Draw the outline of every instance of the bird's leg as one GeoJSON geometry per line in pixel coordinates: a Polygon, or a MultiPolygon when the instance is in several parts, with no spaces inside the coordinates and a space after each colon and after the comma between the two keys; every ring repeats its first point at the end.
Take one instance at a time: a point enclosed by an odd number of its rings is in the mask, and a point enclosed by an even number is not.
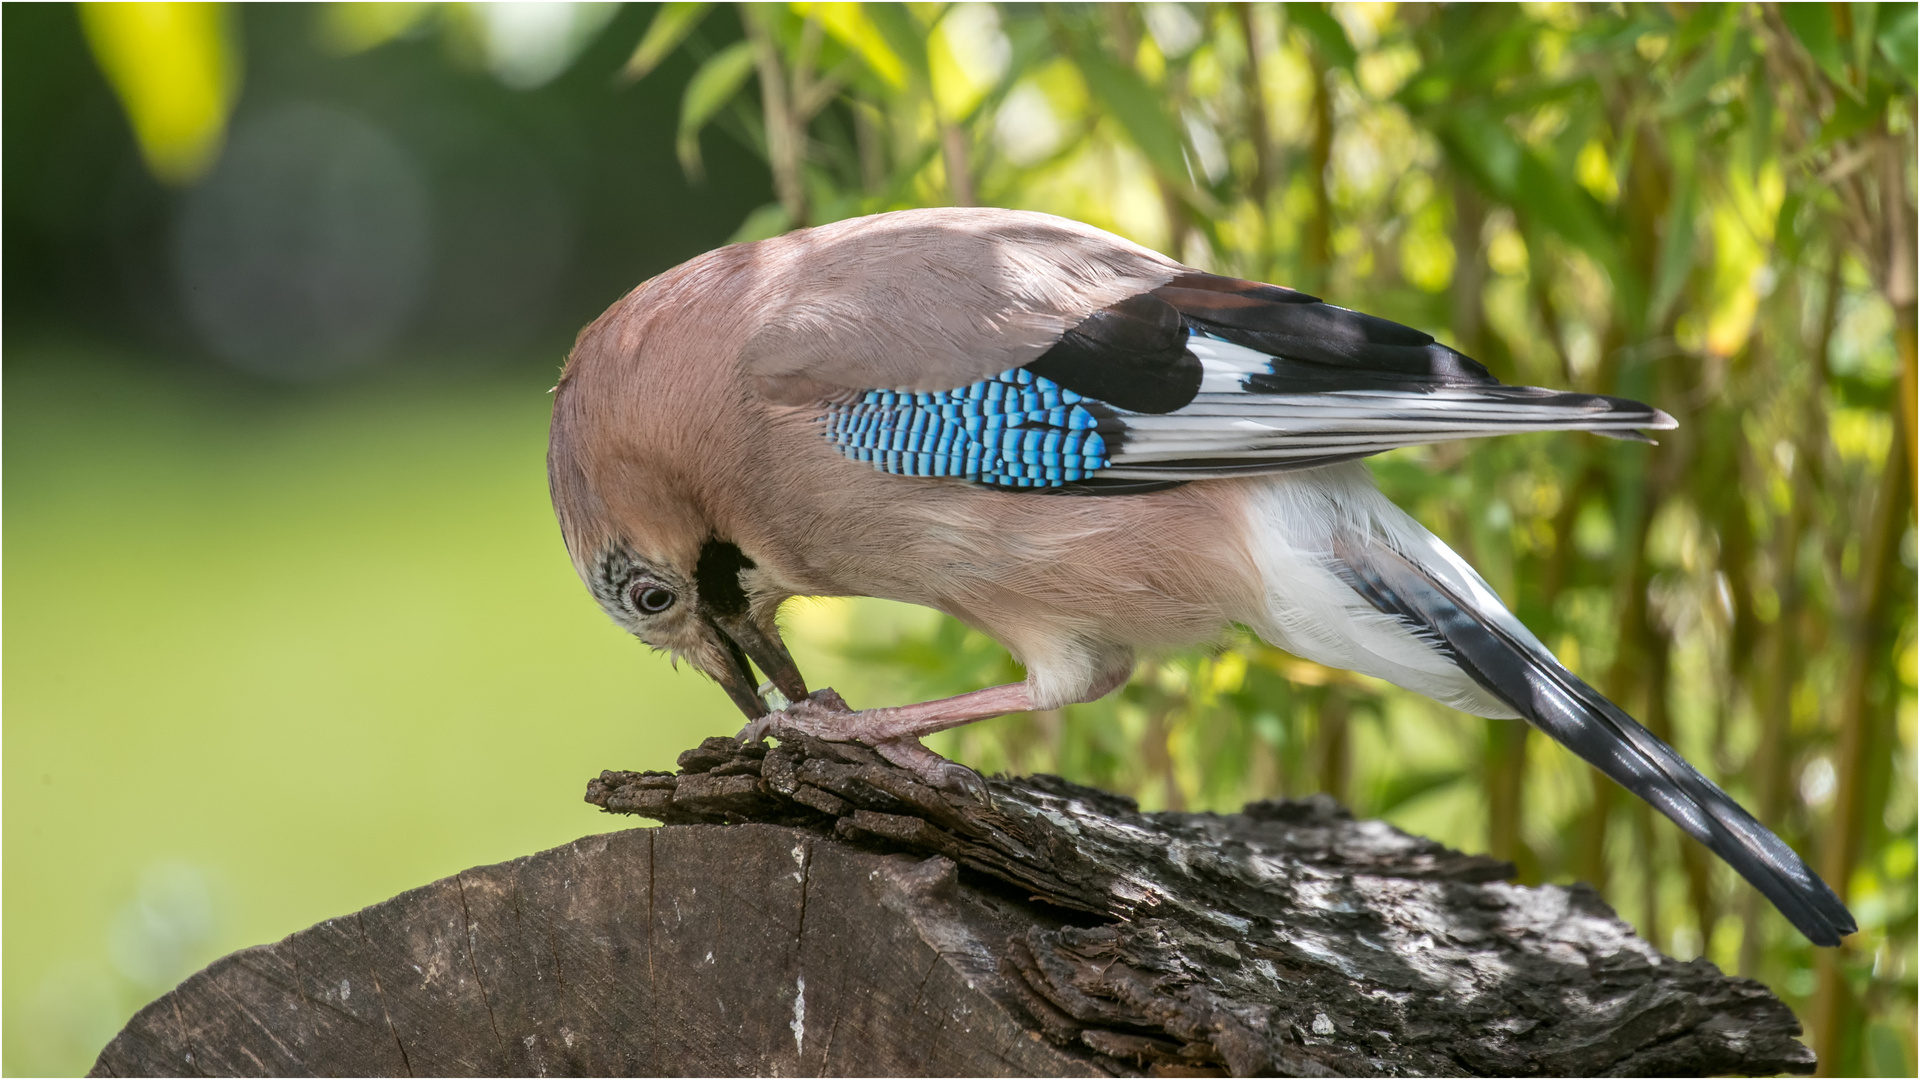
{"type": "Polygon", "coordinates": [[[870,746],[884,758],[934,787],[963,792],[982,799],[986,791],[985,783],[974,770],[944,758],[920,744],[919,737],[977,720],[1035,708],[1028,685],[1023,682],[998,686],[941,699],[908,705],[853,711],[832,688],[820,690],[778,712],[771,713],[748,724],[738,737],[749,742],[785,731],[795,731],[833,742],[854,742],[870,746]]]}
{"type": "Polygon", "coordinates": [[[1029,686],[1022,681],[915,704],[852,710],[831,690],[819,692],[757,722],[771,729],[788,728],[830,741],[858,742],[874,746],[901,739],[914,739],[983,719],[1036,709],[1029,686]]]}

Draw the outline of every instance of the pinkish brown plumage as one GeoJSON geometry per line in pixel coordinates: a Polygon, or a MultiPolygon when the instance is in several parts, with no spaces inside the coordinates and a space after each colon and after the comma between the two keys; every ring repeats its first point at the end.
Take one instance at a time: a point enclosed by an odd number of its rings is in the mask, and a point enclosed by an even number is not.
{"type": "Polygon", "coordinates": [[[935,781],[969,776],[920,747],[918,736],[986,716],[1092,700],[1124,683],[1138,651],[1209,641],[1237,623],[1306,658],[1379,676],[1482,716],[1526,718],[1640,794],[1735,866],[1817,942],[1833,943],[1853,925],[1844,908],[1791,851],[1670,749],[1561,666],[1457,555],[1379,494],[1358,458],[1401,444],[1570,427],[1628,438],[1672,420],[1637,402],[1499,385],[1481,366],[1416,331],[1283,289],[1199,273],[1097,229],[1036,213],[950,209],[875,215],[708,253],[643,284],[583,331],[557,390],[548,470],[563,534],[578,571],[608,614],[647,643],[684,657],[716,680],[750,719],[748,737],[790,728],[869,743],[935,781]],[[1001,641],[1028,672],[1025,682],[922,703],[848,712],[831,691],[811,696],[781,641],[774,615],[788,597],[875,595],[943,610],[1001,641]],[[756,691],[751,661],[795,704],[776,714],[756,691]]]}

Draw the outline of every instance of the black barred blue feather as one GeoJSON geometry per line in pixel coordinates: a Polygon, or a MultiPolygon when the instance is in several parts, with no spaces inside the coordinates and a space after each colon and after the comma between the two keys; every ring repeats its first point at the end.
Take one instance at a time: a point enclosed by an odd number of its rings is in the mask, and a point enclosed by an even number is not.
{"type": "Polygon", "coordinates": [[[1575,429],[1621,438],[1645,438],[1638,429],[1674,426],[1665,412],[1625,399],[1500,384],[1479,364],[1415,329],[1331,305],[1293,290],[1194,272],[1090,314],[1030,365],[935,394],[871,390],[854,403],[832,407],[826,417],[829,437],[850,457],[895,474],[959,479],[1012,489],[1124,494],[1195,480],[1293,470],[1349,460],[1404,446],[1518,432],[1575,429]]]}
{"type": "Polygon", "coordinates": [[[1015,369],[955,390],[929,393],[871,391],[854,403],[835,407],[825,416],[829,437],[851,459],[871,463],[886,472],[909,476],[958,478],[1008,488],[1048,488],[1085,480],[1109,464],[1105,441],[1097,429],[1100,420],[1083,396],[1024,369],[1015,369]]]}

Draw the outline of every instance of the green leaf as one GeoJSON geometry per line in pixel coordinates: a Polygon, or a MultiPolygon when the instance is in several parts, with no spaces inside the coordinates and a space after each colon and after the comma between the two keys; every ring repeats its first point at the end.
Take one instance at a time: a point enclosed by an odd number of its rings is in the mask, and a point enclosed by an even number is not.
{"type": "Polygon", "coordinates": [[[1819,144],[1830,145],[1842,141],[1871,128],[1885,116],[1889,89],[1884,83],[1876,82],[1871,85],[1864,101],[1844,96],[1836,98],[1833,112],[1822,127],[1819,137],[1819,144]]]}
{"type": "Polygon", "coordinates": [[[729,244],[755,241],[779,235],[791,229],[791,218],[786,209],[777,201],[762,206],[751,212],[728,240],[729,244]]]}
{"type": "Polygon", "coordinates": [[[672,2],[661,5],[634,52],[622,69],[621,76],[629,81],[637,81],[653,70],[663,60],[697,27],[712,5],[700,2],[672,2]]]}
{"type": "Polygon", "coordinates": [[[690,79],[683,95],[676,149],[682,166],[691,177],[700,175],[702,168],[698,137],[699,132],[735,95],[756,67],[751,43],[741,41],[729,46],[706,60],[690,79]]]}
{"type": "Polygon", "coordinates": [[[1789,3],[1778,6],[1779,13],[1790,31],[1832,83],[1850,95],[1855,92],[1846,79],[1845,70],[1846,60],[1838,36],[1834,14],[1828,3],[1789,3]]]}
{"type": "Polygon", "coordinates": [[[1181,133],[1167,111],[1165,98],[1131,67],[1123,65],[1098,48],[1089,45],[1080,49],[1075,59],[1092,96],[1107,113],[1117,120],[1133,142],[1164,177],[1184,184],[1188,178],[1181,133]]]}
{"type": "Polygon", "coordinates": [[[1765,57],[1752,57],[1749,62],[1745,100],[1747,108],[1747,167],[1757,174],[1768,158],[1775,145],[1774,140],[1775,97],[1767,80],[1765,57]]]}
{"type": "Polygon", "coordinates": [[[1774,244],[1785,260],[1790,263],[1797,262],[1806,240],[1800,233],[1798,219],[1805,202],[1797,192],[1789,191],[1783,198],[1776,219],[1774,230],[1774,244]]]}
{"type": "Polygon", "coordinates": [[[1516,208],[1531,225],[1555,232],[1612,271],[1618,269],[1618,249],[1603,206],[1570,177],[1521,144],[1509,128],[1496,117],[1479,109],[1462,108],[1448,112],[1435,130],[1447,152],[1495,198],[1516,208]]]}
{"type": "Polygon", "coordinates": [[[1645,325],[1651,327],[1660,325],[1679,298],[1693,264],[1695,244],[1695,188],[1692,171],[1677,179],[1668,211],[1655,266],[1653,283],[1645,325]]]}
{"type": "Polygon", "coordinates": [[[1876,26],[1881,4],[1872,2],[1854,2],[1849,5],[1851,13],[1851,26],[1852,62],[1856,73],[1867,73],[1875,50],[1876,26]]]}
{"type": "Polygon", "coordinates": [[[1686,112],[1704,100],[1710,90],[1720,78],[1720,67],[1711,51],[1706,51],[1689,67],[1687,71],[1673,87],[1655,114],[1662,118],[1671,118],[1686,112]]]}
{"type": "Polygon", "coordinates": [[[1701,43],[1713,35],[1724,15],[1737,13],[1737,9],[1730,5],[1701,4],[1694,7],[1675,27],[1667,56],[1674,57],[1687,55],[1701,43]]]}
{"type": "Polygon", "coordinates": [[[1504,201],[1511,201],[1518,185],[1520,165],[1524,150],[1509,130],[1494,117],[1478,109],[1460,109],[1446,118],[1441,134],[1450,149],[1491,192],[1504,201]]]}
{"type": "Polygon", "coordinates": [[[1916,3],[1900,3],[1883,5],[1876,35],[1876,42],[1879,52],[1903,82],[1904,87],[1910,90],[1920,82],[1916,77],[1916,3]]]}
{"type": "Polygon", "coordinates": [[[1411,769],[1397,772],[1378,785],[1372,792],[1371,804],[1366,811],[1371,815],[1385,816],[1424,796],[1469,779],[1465,770],[1458,768],[1440,768],[1436,769],[1411,769]]]}
{"type": "Polygon", "coordinates": [[[1289,22],[1303,32],[1311,41],[1314,47],[1329,64],[1351,72],[1357,59],[1357,52],[1348,37],[1343,26],[1322,5],[1314,3],[1290,2],[1285,5],[1289,22]]]}

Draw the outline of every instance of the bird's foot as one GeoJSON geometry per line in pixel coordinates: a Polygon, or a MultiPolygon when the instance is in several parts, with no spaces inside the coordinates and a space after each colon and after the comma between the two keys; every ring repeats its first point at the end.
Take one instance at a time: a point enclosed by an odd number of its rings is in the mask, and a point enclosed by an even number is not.
{"type": "Polygon", "coordinates": [[[783,730],[795,731],[833,742],[863,742],[856,728],[859,713],[851,709],[837,692],[830,688],[823,688],[812,693],[806,698],[753,720],[739,732],[738,737],[742,743],[758,742],[783,730]]]}
{"type": "Polygon", "coordinates": [[[874,710],[852,710],[832,688],[823,688],[779,711],[762,716],[745,726],[737,736],[745,744],[793,731],[831,742],[854,743],[867,746],[891,763],[912,773],[918,780],[938,789],[963,794],[982,802],[990,802],[986,781],[974,770],[929,750],[914,736],[873,737],[874,710]]]}

